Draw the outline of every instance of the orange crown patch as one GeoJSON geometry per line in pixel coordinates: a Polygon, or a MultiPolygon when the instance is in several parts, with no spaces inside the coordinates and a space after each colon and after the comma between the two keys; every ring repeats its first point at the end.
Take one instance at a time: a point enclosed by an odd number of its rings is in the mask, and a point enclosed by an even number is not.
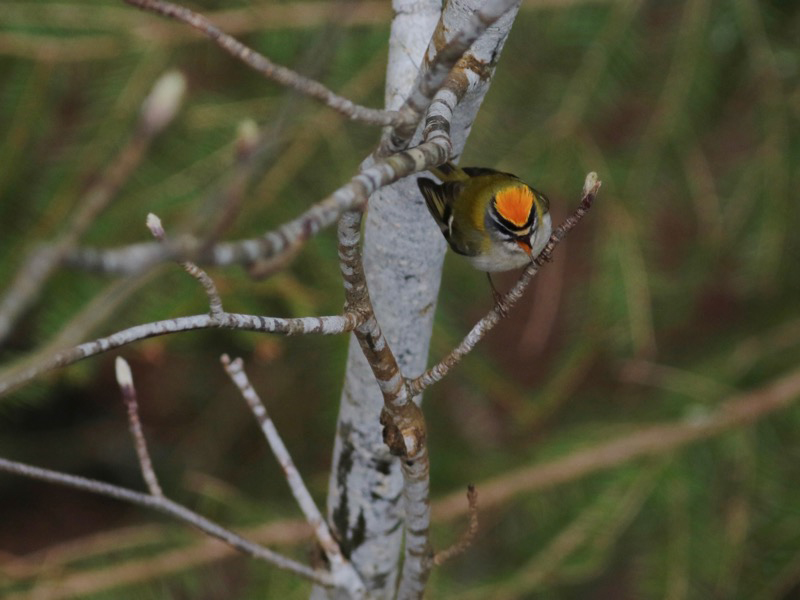
{"type": "Polygon", "coordinates": [[[533,194],[529,188],[525,186],[516,186],[501,191],[496,194],[495,201],[495,206],[498,214],[504,219],[510,223],[520,228],[524,227],[528,221],[533,207],[534,199],[533,194]]]}

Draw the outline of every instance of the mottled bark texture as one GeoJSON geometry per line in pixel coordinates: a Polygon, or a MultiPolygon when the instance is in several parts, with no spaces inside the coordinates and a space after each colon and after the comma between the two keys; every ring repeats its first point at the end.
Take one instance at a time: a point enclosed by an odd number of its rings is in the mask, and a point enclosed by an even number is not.
{"type": "MultiPolygon", "coordinates": [[[[358,343],[351,339],[328,498],[329,517],[346,556],[350,558],[375,598],[389,598],[395,595],[403,536],[404,516],[402,508],[403,480],[399,462],[384,444],[379,420],[383,402],[381,391],[358,343]]],[[[405,377],[417,377],[425,368],[446,243],[428,214],[413,178],[406,178],[371,195],[365,221],[363,254],[366,277],[377,320],[405,377]]],[[[449,2],[438,28],[439,3],[395,0],[386,91],[387,110],[403,106],[418,77],[418,64],[432,62],[437,50],[448,42],[447,33],[461,30],[483,3],[478,0],[449,2]]],[[[454,154],[459,155],[490,82],[493,70],[516,13],[516,4],[478,39],[468,54],[458,62],[459,70],[444,84],[459,100],[450,128],[454,154]]],[[[400,593],[417,596],[425,582],[420,581],[418,590],[408,589],[400,593]]],[[[334,593],[317,589],[313,597],[333,597],[334,593]]],[[[419,130],[412,140],[412,145],[420,140],[419,130]]]]}

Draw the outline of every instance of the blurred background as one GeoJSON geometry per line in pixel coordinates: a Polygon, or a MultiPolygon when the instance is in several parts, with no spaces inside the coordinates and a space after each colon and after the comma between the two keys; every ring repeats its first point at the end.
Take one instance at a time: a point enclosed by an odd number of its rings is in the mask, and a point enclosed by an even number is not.
{"type": "MultiPolygon", "coordinates": [[[[534,466],[577,454],[592,457],[615,442],[623,448],[609,464],[518,487],[482,509],[479,535],[468,552],[433,573],[429,597],[608,599],[663,598],[800,598],[800,411],[790,403],[750,423],[703,430],[688,443],[671,443],[663,424],[680,430],[721,419],[731,398],[770,399],[774,383],[798,374],[800,363],[800,85],[800,3],[786,0],[680,1],[525,0],[460,164],[511,170],[549,195],[557,223],[575,207],[586,171],[596,170],[604,184],[594,209],[565,241],[511,314],[442,382],[426,393],[434,502],[477,484],[478,494],[534,466]],[[634,453],[626,444],[646,436],[653,451],[634,453]]],[[[242,170],[235,139],[242,120],[253,119],[267,142],[248,168],[241,210],[226,238],[252,237],[285,221],[348,180],[379,134],[268,82],[186,27],[109,0],[57,1],[5,0],[0,8],[0,285],[6,289],[29,251],[58,233],[130,138],[142,100],[161,73],[177,67],[189,78],[187,102],[173,124],[158,138],[83,240],[102,247],[148,240],[144,215],[156,211],[169,232],[205,231],[223,193],[242,170]]],[[[292,338],[214,331],[151,339],[58,371],[0,400],[0,456],[143,489],[113,371],[115,354],[132,363],[143,423],[164,492],[188,506],[301,559],[313,548],[297,522],[299,514],[250,414],[218,363],[221,352],[242,357],[320,506],[324,500],[347,342],[345,336],[292,338]]],[[[192,531],[149,512],[83,493],[0,473],[0,595],[7,598],[304,598],[310,586],[262,564],[224,552],[192,531]]],[[[202,2],[191,5],[256,49],[365,105],[381,106],[391,8],[388,2],[202,2]]],[[[135,324],[208,310],[203,290],[176,266],[168,265],[130,281],[64,269],[51,279],[0,350],[0,370],[47,348],[76,344],[135,324]]],[[[332,230],[308,243],[286,271],[256,282],[240,269],[211,269],[228,311],[284,316],[337,314],[343,301],[332,230]]],[[[493,305],[485,277],[451,254],[446,261],[430,360],[445,355],[493,305]]],[[[464,530],[465,516],[447,517],[439,507],[432,541],[442,549],[464,530]]],[[[513,273],[494,279],[502,290],[515,281],[513,273]]]]}

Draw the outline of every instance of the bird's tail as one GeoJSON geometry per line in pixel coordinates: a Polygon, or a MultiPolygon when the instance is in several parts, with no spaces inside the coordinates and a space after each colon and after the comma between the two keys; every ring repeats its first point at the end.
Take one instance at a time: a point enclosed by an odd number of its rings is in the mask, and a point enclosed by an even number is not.
{"type": "Polygon", "coordinates": [[[443,182],[465,180],[469,178],[468,174],[458,166],[451,162],[447,162],[437,167],[428,170],[443,182]]]}

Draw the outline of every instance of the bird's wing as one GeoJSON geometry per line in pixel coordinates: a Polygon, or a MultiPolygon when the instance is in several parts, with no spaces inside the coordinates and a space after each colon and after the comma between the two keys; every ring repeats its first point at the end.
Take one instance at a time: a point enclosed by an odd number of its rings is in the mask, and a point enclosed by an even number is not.
{"type": "Polygon", "coordinates": [[[489,176],[493,176],[500,175],[505,176],[516,180],[520,179],[516,175],[504,172],[489,168],[479,167],[463,167],[462,169],[465,173],[471,177],[489,176]]]}
{"type": "Polygon", "coordinates": [[[417,178],[418,186],[424,198],[429,211],[447,239],[449,239],[452,213],[452,190],[447,190],[445,185],[441,185],[436,183],[432,180],[425,178],[417,178]]]}

